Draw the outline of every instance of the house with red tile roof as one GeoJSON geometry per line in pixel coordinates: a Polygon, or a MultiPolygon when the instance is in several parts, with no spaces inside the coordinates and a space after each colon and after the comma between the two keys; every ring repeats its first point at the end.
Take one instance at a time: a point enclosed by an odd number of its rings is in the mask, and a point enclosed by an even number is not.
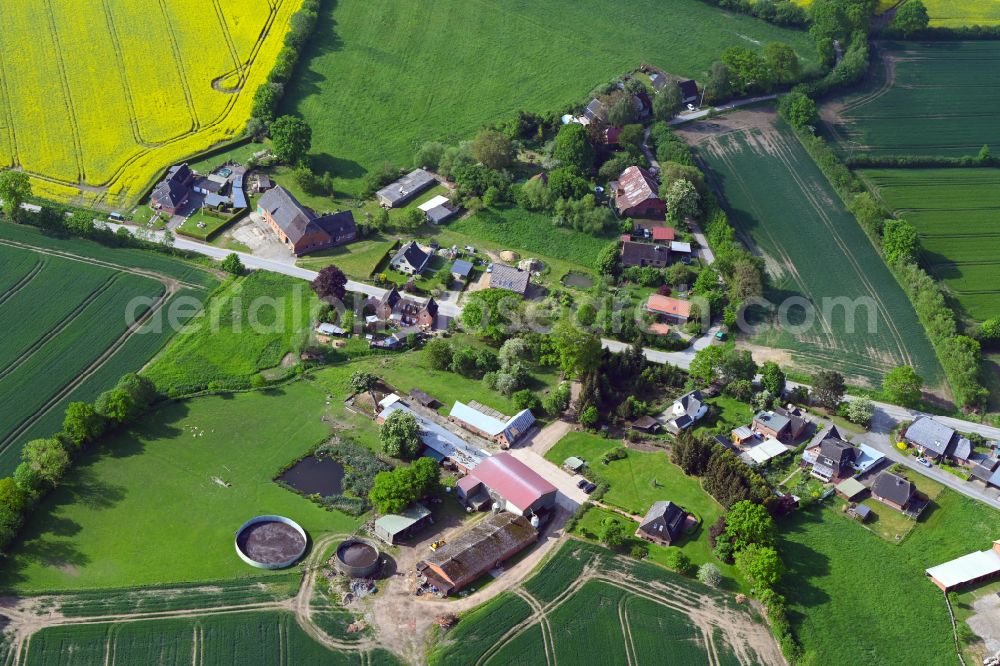
{"type": "Polygon", "coordinates": [[[651,294],[648,299],[646,305],[646,310],[660,316],[663,320],[675,323],[686,323],[690,317],[691,311],[691,303],[688,301],[669,297],[658,294],[651,294]]]}

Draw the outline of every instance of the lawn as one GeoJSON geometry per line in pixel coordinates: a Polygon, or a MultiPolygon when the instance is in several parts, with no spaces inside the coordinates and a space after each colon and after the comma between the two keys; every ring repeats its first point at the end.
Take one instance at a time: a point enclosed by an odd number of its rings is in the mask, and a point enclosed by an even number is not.
{"type": "MultiPolygon", "coordinates": [[[[73,400],[92,400],[102,391],[112,386],[122,375],[140,369],[174,333],[158,314],[137,332],[127,336],[129,324],[149,310],[165,292],[164,283],[152,277],[130,273],[108,264],[95,264],[90,251],[102,247],[87,242],[62,243],[4,223],[0,227],[0,321],[6,322],[5,343],[0,353],[0,472],[9,474],[18,463],[21,446],[32,438],[49,436],[60,429],[66,405],[73,400]]],[[[188,275],[188,267],[179,261],[156,257],[148,266],[154,270],[165,267],[176,275],[188,275]]],[[[180,298],[204,297],[204,290],[196,285],[182,289],[166,303],[163,312],[170,312],[180,298]]],[[[142,264],[147,257],[136,254],[95,252],[100,259],[142,264]]]]}
{"type": "Polygon", "coordinates": [[[703,3],[686,0],[633,0],[615,5],[614,20],[609,20],[605,2],[557,0],[543,4],[522,0],[431,1],[420,3],[342,0],[327,6],[306,58],[283,101],[282,111],[301,114],[313,128],[313,150],[318,156],[320,170],[334,174],[336,189],[357,196],[364,173],[387,164],[410,166],[416,149],[427,140],[454,142],[469,139],[483,125],[511,116],[520,109],[542,112],[557,111],[577,102],[593,87],[647,62],[679,74],[703,80],[708,67],[729,45],[740,44],[756,49],[776,39],[793,45],[811,69],[818,60],[808,33],[775,26],[741,14],[724,12],[703,3]],[[636,39],[637,26],[642,26],[642,39],[636,39]]]}
{"type": "Polygon", "coordinates": [[[394,239],[379,235],[358,241],[344,246],[313,253],[306,257],[298,260],[297,264],[301,267],[312,270],[319,270],[331,264],[340,268],[348,277],[358,280],[369,280],[376,269],[386,256],[390,257],[399,242],[394,239]]]}
{"type": "Polygon", "coordinates": [[[270,391],[208,397],[164,405],[133,431],[121,434],[97,450],[84,456],[61,486],[40,503],[0,568],[0,589],[24,592],[110,588],[269,576],[244,564],[233,552],[233,533],[245,520],[260,514],[287,515],[304,527],[314,541],[326,534],[353,531],[361,521],[337,512],[330,512],[270,481],[276,471],[330,434],[330,427],[320,419],[329,412],[325,392],[310,381],[298,381],[270,391]],[[212,480],[217,476],[231,486],[225,487],[212,480]]]}
{"type": "Polygon", "coordinates": [[[946,489],[938,497],[937,506],[900,545],[887,542],[835,510],[818,506],[799,511],[778,524],[781,534],[780,551],[788,569],[779,591],[788,598],[794,631],[817,664],[854,664],[860,666],[905,662],[932,665],[954,664],[956,659],[948,614],[940,591],[924,576],[924,569],[991,545],[1000,516],[995,510],[946,489]]]}
{"type": "Polygon", "coordinates": [[[161,391],[173,395],[181,395],[208,387],[227,388],[245,388],[261,370],[278,366],[286,355],[302,344],[310,328],[312,315],[319,302],[306,283],[298,279],[272,273],[258,271],[232,281],[215,294],[205,312],[181,332],[174,341],[144,372],[161,391]]]}
{"type": "Polygon", "coordinates": [[[234,221],[240,211],[224,217],[218,217],[200,210],[188,218],[176,229],[177,233],[199,240],[206,241],[215,236],[234,221]],[[199,227],[199,224],[204,224],[204,227],[199,227]]]}
{"type": "Polygon", "coordinates": [[[582,457],[596,474],[607,481],[611,487],[602,501],[637,515],[643,516],[655,501],[668,500],[695,514],[702,522],[696,533],[681,540],[680,548],[697,564],[713,561],[718,563],[712,555],[707,529],[724,513],[723,507],[703,490],[698,479],[684,475],[681,470],[670,462],[667,453],[663,451],[646,452],[629,449],[627,458],[604,465],[599,461],[605,452],[622,445],[622,441],[605,439],[588,433],[571,432],[546,453],[546,458],[559,466],[570,456],[582,457]]]}
{"type": "Polygon", "coordinates": [[[946,169],[875,169],[858,171],[886,206],[917,229],[923,249],[922,263],[954,296],[958,304],[967,316],[977,321],[1000,315],[1000,237],[997,230],[996,210],[1000,205],[1000,168],[946,169]]]}
{"type": "MultiPolygon", "coordinates": [[[[883,42],[877,54],[883,56],[883,66],[876,66],[865,84],[827,102],[823,109],[824,128],[835,141],[843,154],[976,156],[983,145],[1000,146],[1000,89],[997,85],[1000,68],[1000,43],[993,41],[936,41],[932,42],[883,42]]],[[[990,1],[989,6],[998,7],[998,3],[990,1]]]]}
{"type": "Polygon", "coordinates": [[[199,0],[165,0],[159,10],[150,13],[145,2],[122,0],[83,6],[66,0],[28,0],[5,8],[0,40],[4,48],[4,82],[0,89],[0,112],[5,117],[3,138],[0,142],[0,167],[19,166],[35,177],[36,194],[68,201],[124,206],[140,195],[168,165],[242,133],[250,112],[253,93],[266,79],[275,62],[291,17],[302,1],[219,0],[207,15],[199,0]],[[48,100],[48,111],[39,113],[38,99],[48,100]],[[149,34],[159,35],[155,47],[151,48],[149,34]]]}
{"type": "Polygon", "coordinates": [[[821,369],[839,369],[852,385],[879,387],[884,373],[902,364],[914,367],[931,389],[941,387],[944,378],[933,349],[910,302],[876,250],[792,132],[768,109],[744,111],[688,127],[681,132],[696,148],[697,157],[707,166],[709,181],[723,201],[737,234],[763,255],[769,280],[764,294],[769,306],[754,308],[749,338],[753,344],[786,350],[790,362],[782,363],[806,374],[821,369]]]}
{"type": "Polygon", "coordinates": [[[754,412],[750,405],[725,395],[721,395],[705,400],[710,409],[705,417],[700,421],[694,431],[697,434],[722,434],[728,437],[731,431],[740,426],[749,426],[753,420],[754,412]]]}

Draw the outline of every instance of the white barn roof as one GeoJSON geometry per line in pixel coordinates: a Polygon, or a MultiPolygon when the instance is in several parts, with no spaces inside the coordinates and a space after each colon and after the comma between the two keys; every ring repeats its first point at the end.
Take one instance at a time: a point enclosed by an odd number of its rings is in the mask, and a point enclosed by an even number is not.
{"type": "Polygon", "coordinates": [[[438,195],[417,207],[423,212],[427,212],[436,207],[448,203],[449,200],[446,196],[438,195]]]}
{"type": "Polygon", "coordinates": [[[927,575],[933,578],[947,588],[961,585],[994,574],[1000,573],[1000,554],[995,549],[977,552],[966,555],[926,570],[927,575]]]}

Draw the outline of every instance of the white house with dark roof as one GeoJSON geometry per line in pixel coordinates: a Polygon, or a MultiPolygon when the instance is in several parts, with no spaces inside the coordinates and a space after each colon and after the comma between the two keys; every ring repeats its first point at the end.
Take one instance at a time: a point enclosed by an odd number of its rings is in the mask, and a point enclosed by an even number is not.
{"type": "Polygon", "coordinates": [[[415,241],[410,241],[399,249],[390,262],[390,266],[395,270],[405,274],[414,275],[420,274],[426,267],[430,259],[430,255],[423,250],[415,241]]]}
{"type": "Polygon", "coordinates": [[[665,413],[669,418],[668,429],[675,433],[690,427],[707,413],[707,406],[704,402],[701,392],[696,390],[680,396],[665,413]]]}

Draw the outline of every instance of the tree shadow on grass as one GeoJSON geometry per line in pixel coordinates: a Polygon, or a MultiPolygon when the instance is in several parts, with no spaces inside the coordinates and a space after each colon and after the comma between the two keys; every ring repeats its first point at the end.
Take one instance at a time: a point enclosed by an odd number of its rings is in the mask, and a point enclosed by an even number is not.
{"type": "MultiPolygon", "coordinates": [[[[825,591],[814,585],[811,581],[830,575],[830,561],[827,556],[801,543],[781,538],[779,549],[786,571],[780,585],[781,591],[791,603],[788,614],[793,626],[802,622],[805,618],[805,613],[792,610],[795,606],[807,609],[822,605],[830,601],[830,597],[825,591]]],[[[804,532],[803,525],[807,523],[822,522],[822,507],[816,506],[798,510],[787,518],[779,522],[779,531],[784,536],[804,532]]]]}
{"type": "Polygon", "coordinates": [[[314,153],[309,156],[312,163],[313,168],[316,173],[328,173],[334,177],[354,180],[362,177],[368,172],[359,163],[353,160],[332,155],[328,153],[314,153]]]}

